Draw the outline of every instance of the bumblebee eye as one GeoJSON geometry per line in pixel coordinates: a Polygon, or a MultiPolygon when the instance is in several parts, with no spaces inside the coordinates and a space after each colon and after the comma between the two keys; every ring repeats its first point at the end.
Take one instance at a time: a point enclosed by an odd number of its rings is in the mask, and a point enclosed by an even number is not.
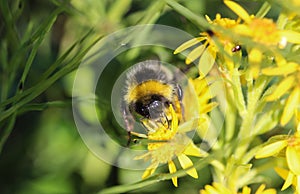
{"type": "Polygon", "coordinates": [[[155,119],[160,117],[164,110],[163,111],[164,107],[164,106],[162,102],[157,100],[156,100],[152,102],[151,102],[148,107],[149,113],[150,118],[155,119]]]}
{"type": "Polygon", "coordinates": [[[180,101],[183,99],[183,93],[182,89],[178,83],[176,86],[176,90],[178,98],[180,101]]]}
{"type": "Polygon", "coordinates": [[[162,107],[162,103],[159,101],[153,101],[150,105],[150,109],[161,109],[162,107]]]}

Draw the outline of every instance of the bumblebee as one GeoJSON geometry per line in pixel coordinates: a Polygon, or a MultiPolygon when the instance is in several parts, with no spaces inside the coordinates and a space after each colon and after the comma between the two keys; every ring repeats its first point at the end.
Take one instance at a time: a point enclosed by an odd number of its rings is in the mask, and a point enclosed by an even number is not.
{"type": "Polygon", "coordinates": [[[182,102],[183,94],[182,90],[174,73],[168,68],[163,65],[158,61],[148,60],[139,63],[133,66],[127,73],[124,93],[122,101],[122,114],[125,122],[125,126],[128,132],[130,139],[130,134],[133,130],[135,121],[140,122],[148,132],[153,131],[158,127],[163,126],[169,129],[172,119],[169,109],[170,105],[172,105],[178,117],[179,123],[183,118],[183,109],[182,102]]]}

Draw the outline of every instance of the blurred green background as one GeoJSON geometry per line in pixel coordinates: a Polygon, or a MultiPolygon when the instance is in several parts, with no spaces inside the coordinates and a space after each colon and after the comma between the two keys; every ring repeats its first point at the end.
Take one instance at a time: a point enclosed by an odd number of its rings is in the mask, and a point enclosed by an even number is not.
{"type": "MultiPolygon", "coordinates": [[[[201,31],[198,27],[160,1],[130,0],[74,0],[70,1],[42,0],[1,0],[1,17],[0,24],[1,46],[1,67],[0,72],[1,84],[0,93],[2,102],[36,85],[44,80],[42,76],[67,50],[74,43],[83,37],[86,33],[91,32],[88,36],[92,39],[109,34],[123,28],[139,24],[152,23],[169,25],[182,29],[195,36],[201,31]],[[25,80],[20,87],[20,80],[26,68],[25,62],[34,48],[35,41],[29,42],[43,22],[51,18],[51,14],[60,7],[64,8],[58,13],[54,23],[41,39],[25,80]]],[[[4,136],[7,128],[11,127],[11,132],[0,154],[0,194],[7,194],[17,193],[24,194],[40,193],[44,194],[57,193],[94,193],[110,186],[129,183],[139,181],[142,173],[128,170],[119,169],[102,161],[90,152],[80,137],[73,120],[71,100],[74,69],[71,69],[45,88],[26,104],[44,104],[48,102],[56,102],[48,106],[27,111],[16,112],[14,120],[12,115],[1,121],[0,130],[0,135],[4,136]]],[[[136,55],[120,55],[113,60],[110,67],[101,79],[108,86],[97,93],[99,101],[99,117],[108,128],[114,129],[112,114],[108,110],[111,86],[112,72],[121,72],[132,64],[142,59],[153,58],[159,58],[174,64],[183,65],[183,56],[173,56],[171,51],[160,48],[147,48],[138,50],[136,55]]],[[[179,183],[179,188],[175,189],[169,180],[134,192],[136,193],[169,193],[171,189],[173,193],[197,193],[205,184],[210,182],[211,178],[207,168],[199,172],[199,181],[189,177],[180,178],[179,183]]],[[[220,13],[225,16],[237,17],[225,7],[221,0],[183,0],[178,2],[199,15],[207,14],[213,19],[216,13],[220,13]]],[[[256,12],[262,2],[244,1],[240,3],[250,12],[256,12]]],[[[87,43],[83,43],[79,47],[70,57],[76,56],[87,43]]],[[[14,102],[1,107],[0,112],[14,106],[14,102]]],[[[276,16],[278,9],[272,9],[268,17],[276,16]]],[[[64,67],[58,67],[48,75],[54,74],[64,67]]],[[[117,134],[123,132],[111,132],[117,134]]],[[[41,31],[37,36],[41,36],[41,31]]]]}

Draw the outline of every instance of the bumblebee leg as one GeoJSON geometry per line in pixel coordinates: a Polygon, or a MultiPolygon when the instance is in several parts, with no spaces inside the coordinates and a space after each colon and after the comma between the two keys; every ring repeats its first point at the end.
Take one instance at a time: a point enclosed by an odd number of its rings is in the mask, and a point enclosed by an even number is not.
{"type": "Polygon", "coordinates": [[[131,135],[138,136],[136,137],[143,138],[148,138],[148,136],[144,134],[133,132],[131,132],[131,135]]]}
{"type": "Polygon", "coordinates": [[[130,145],[131,140],[132,138],[131,131],[126,132],[128,133],[128,138],[126,146],[127,147],[131,146],[130,145]]]}
{"type": "Polygon", "coordinates": [[[170,125],[169,124],[169,120],[166,114],[164,112],[163,114],[162,112],[160,121],[165,128],[169,129],[170,125]]]}
{"type": "Polygon", "coordinates": [[[125,125],[127,132],[128,136],[127,147],[129,147],[131,140],[131,132],[133,131],[134,125],[134,119],[126,106],[123,105],[123,106],[122,110],[123,108],[122,114],[125,124],[125,125]]]}
{"type": "Polygon", "coordinates": [[[155,131],[158,127],[157,123],[156,122],[146,118],[142,118],[141,117],[140,122],[146,130],[147,134],[149,132],[155,132],[155,131]]]}
{"type": "Polygon", "coordinates": [[[125,109],[123,111],[123,117],[125,124],[126,129],[128,132],[133,131],[134,125],[134,120],[130,112],[125,109]]]}

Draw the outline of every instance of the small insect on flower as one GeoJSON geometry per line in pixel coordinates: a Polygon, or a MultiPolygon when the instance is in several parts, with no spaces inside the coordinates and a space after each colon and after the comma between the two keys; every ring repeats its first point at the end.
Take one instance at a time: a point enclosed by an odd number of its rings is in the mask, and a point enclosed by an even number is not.
{"type": "Polygon", "coordinates": [[[173,72],[159,62],[159,61],[150,60],[144,61],[137,64],[127,72],[126,77],[125,89],[122,101],[122,115],[125,122],[126,131],[127,129],[129,136],[128,144],[130,143],[131,133],[133,132],[135,120],[143,125],[147,132],[152,131],[152,132],[161,127],[170,128],[172,120],[172,117],[169,108],[171,104],[173,106],[178,118],[179,123],[183,118],[183,109],[181,101],[183,96],[182,90],[175,77],[173,72]]]}
{"type": "Polygon", "coordinates": [[[236,46],[232,48],[232,52],[237,52],[241,50],[242,49],[241,45],[236,45],[236,46]]]}

